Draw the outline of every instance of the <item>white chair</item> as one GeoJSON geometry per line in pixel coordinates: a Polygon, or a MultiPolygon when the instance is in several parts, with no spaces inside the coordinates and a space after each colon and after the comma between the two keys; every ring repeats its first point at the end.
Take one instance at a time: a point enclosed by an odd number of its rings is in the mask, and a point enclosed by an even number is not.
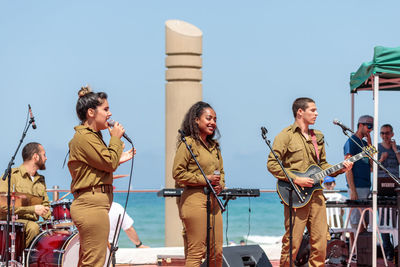
{"type": "Polygon", "coordinates": [[[397,221],[396,208],[391,207],[385,208],[379,207],[378,210],[378,226],[380,233],[387,233],[392,234],[393,238],[393,244],[394,248],[398,243],[397,226],[397,221]]]}
{"type": "MultiPolygon", "coordinates": [[[[395,220],[396,216],[392,217],[393,212],[396,212],[394,208],[383,208],[379,207],[377,217],[378,222],[377,233],[378,240],[380,244],[385,266],[388,266],[385,253],[383,248],[383,244],[381,236],[381,233],[390,233],[393,235],[394,245],[396,245],[398,240],[397,239],[397,231],[395,220]],[[383,219],[383,221],[380,220],[383,219]]],[[[362,210],[360,219],[353,244],[351,247],[351,252],[349,256],[348,265],[346,266],[350,266],[351,259],[354,252],[360,230],[363,223],[365,229],[365,225],[364,218],[368,211],[370,213],[369,220],[369,224],[366,230],[371,232],[373,231],[372,226],[372,208],[366,208],[362,210]]]]}

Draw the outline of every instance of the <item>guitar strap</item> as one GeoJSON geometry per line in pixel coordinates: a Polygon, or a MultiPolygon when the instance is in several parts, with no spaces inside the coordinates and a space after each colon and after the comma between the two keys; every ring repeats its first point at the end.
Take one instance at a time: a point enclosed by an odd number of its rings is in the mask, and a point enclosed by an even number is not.
{"type": "Polygon", "coordinates": [[[312,143],[313,143],[317,158],[318,164],[319,166],[320,162],[320,158],[319,155],[318,146],[316,138],[316,136],[313,129],[310,129],[310,136],[311,134],[312,143]]]}

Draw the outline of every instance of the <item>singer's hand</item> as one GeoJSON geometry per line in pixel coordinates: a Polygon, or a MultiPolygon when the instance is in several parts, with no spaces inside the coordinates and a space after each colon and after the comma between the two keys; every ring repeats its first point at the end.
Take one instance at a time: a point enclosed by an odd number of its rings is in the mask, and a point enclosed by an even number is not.
{"type": "Polygon", "coordinates": [[[210,174],[212,175],[208,175],[206,176],[209,181],[210,179],[211,184],[214,185],[219,185],[220,179],[220,175],[218,174],[210,174]]]}
{"type": "Polygon", "coordinates": [[[217,195],[219,195],[221,193],[222,189],[221,185],[217,185],[213,187],[217,195]]]}
{"type": "Polygon", "coordinates": [[[111,136],[115,136],[119,138],[120,139],[123,135],[125,132],[125,130],[123,126],[117,122],[116,121],[112,129],[109,126],[108,128],[111,136]]]}
{"type": "Polygon", "coordinates": [[[130,160],[131,160],[136,153],[136,149],[133,148],[128,151],[122,152],[120,159],[119,164],[121,164],[130,160]]]}

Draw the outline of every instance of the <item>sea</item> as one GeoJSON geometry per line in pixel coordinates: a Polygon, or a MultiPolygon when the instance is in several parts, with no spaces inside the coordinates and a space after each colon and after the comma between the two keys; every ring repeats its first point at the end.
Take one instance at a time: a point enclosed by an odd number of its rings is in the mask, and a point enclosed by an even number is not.
{"type": "MultiPolygon", "coordinates": [[[[247,244],[272,245],[279,244],[284,233],[284,223],[283,206],[277,192],[262,192],[259,197],[241,197],[231,200],[227,203],[226,210],[223,214],[224,245],[237,245],[244,241],[247,244]]],[[[141,241],[146,245],[152,247],[161,247],[165,246],[165,206],[163,197],[158,197],[156,192],[130,192],[128,200],[127,213],[134,221],[134,227],[141,241]]],[[[122,230],[119,237],[119,248],[132,248],[134,245],[122,230]]],[[[126,201],[127,193],[120,193],[114,192],[114,201],[120,203],[123,207],[126,201]]],[[[72,195],[68,195],[67,199],[71,199],[72,195]]],[[[221,201],[225,204],[225,199],[221,201]]]]}
{"type": "MultiPolygon", "coordinates": [[[[277,193],[261,193],[260,197],[243,197],[237,198],[228,202],[226,211],[223,213],[224,245],[231,245],[238,244],[242,241],[248,244],[278,244],[284,232],[283,204],[281,203],[277,193]]],[[[165,230],[164,223],[165,213],[164,198],[152,192],[140,193],[129,193],[127,212],[134,220],[134,227],[143,243],[151,247],[164,247],[164,242],[165,230]]],[[[119,241],[119,248],[129,248],[134,247],[132,243],[123,231],[121,231],[119,241]]],[[[126,193],[114,193],[114,201],[124,205],[126,198],[126,193]]],[[[226,201],[222,200],[223,204],[226,201]]]]}

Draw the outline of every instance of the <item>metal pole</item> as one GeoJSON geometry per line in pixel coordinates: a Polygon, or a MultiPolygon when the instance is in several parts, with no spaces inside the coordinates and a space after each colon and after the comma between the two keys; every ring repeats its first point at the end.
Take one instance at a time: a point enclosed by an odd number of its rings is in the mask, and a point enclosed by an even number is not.
{"type": "MultiPolygon", "coordinates": [[[[372,227],[373,231],[372,236],[372,261],[373,267],[376,267],[377,249],[377,191],[377,180],[378,166],[374,161],[373,166],[373,185],[372,194],[373,206],[372,227]]],[[[378,108],[379,100],[379,75],[374,74],[373,78],[374,80],[373,84],[374,84],[373,92],[374,100],[374,133],[373,144],[377,149],[378,145],[378,126],[379,112],[378,108]]],[[[374,154],[374,159],[377,160],[378,153],[374,154]]]]}

